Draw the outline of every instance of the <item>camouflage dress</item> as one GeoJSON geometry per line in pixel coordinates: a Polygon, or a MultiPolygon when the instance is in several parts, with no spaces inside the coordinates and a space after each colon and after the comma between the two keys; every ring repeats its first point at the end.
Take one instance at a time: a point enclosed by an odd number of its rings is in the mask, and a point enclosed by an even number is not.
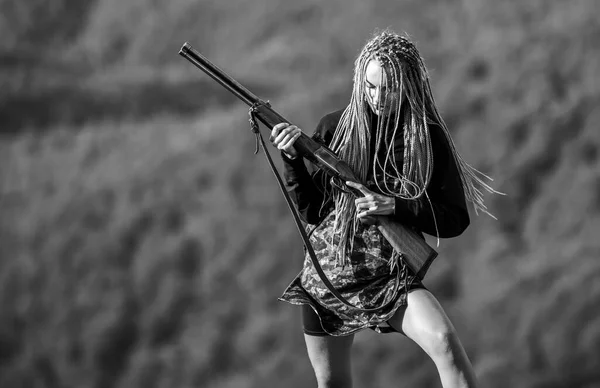
{"type": "Polygon", "coordinates": [[[348,264],[342,266],[336,263],[335,254],[338,239],[333,237],[334,215],[332,211],[312,233],[310,240],[321,267],[334,287],[353,305],[362,308],[386,307],[376,312],[365,312],[349,307],[338,300],[323,283],[316,271],[308,253],[306,253],[302,270],[286,289],[279,300],[299,305],[309,304],[318,316],[324,331],[334,336],[347,335],[366,328],[371,328],[380,333],[391,331],[386,323],[393,315],[399,307],[406,304],[406,296],[409,289],[423,287],[419,279],[415,277],[394,252],[387,240],[381,235],[376,226],[360,225],[354,239],[353,250],[348,264]]]}

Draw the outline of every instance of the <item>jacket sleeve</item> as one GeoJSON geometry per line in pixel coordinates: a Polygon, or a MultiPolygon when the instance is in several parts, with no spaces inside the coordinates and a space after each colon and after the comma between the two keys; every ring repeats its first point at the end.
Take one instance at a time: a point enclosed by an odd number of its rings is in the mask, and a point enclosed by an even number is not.
{"type": "MultiPolygon", "coordinates": [[[[284,164],[283,174],[287,192],[296,206],[300,216],[303,221],[310,224],[317,224],[327,215],[331,202],[329,194],[331,188],[326,174],[321,170],[309,172],[303,158],[299,157],[292,159],[281,153],[284,164]]],[[[319,123],[312,137],[315,140],[327,146],[326,139],[330,137],[327,131],[330,126],[326,115],[319,123]]]]}
{"type": "Polygon", "coordinates": [[[455,160],[449,148],[447,140],[439,127],[430,127],[431,132],[434,166],[431,180],[426,190],[426,194],[415,200],[408,200],[396,197],[394,218],[407,225],[414,226],[419,230],[430,235],[445,238],[455,237],[463,233],[470,223],[470,219],[466,205],[464,191],[455,160]]]}

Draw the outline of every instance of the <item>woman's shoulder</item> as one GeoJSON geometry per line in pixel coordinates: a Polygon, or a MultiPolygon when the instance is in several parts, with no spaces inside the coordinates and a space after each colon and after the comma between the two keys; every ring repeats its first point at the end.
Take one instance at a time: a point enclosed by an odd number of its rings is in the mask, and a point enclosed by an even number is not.
{"type": "Polygon", "coordinates": [[[333,128],[334,131],[338,124],[345,109],[340,109],[329,113],[322,117],[320,121],[318,126],[324,126],[328,128],[334,127],[333,128]]]}
{"type": "Polygon", "coordinates": [[[341,109],[329,113],[322,117],[319,122],[317,126],[313,135],[313,138],[323,143],[328,144],[331,140],[339,122],[345,109],[341,109]]]}

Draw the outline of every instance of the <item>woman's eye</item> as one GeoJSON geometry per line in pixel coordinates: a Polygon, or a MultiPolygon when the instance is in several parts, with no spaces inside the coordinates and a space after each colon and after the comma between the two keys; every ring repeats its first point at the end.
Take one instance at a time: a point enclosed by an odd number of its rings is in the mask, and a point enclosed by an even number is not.
{"type": "MultiPolygon", "coordinates": [[[[366,87],[371,90],[374,90],[378,88],[379,87],[377,87],[373,85],[367,84],[366,87]]],[[[387,87],[381,87],[379,88],[381,92],[387,92],[387,87]]]]}

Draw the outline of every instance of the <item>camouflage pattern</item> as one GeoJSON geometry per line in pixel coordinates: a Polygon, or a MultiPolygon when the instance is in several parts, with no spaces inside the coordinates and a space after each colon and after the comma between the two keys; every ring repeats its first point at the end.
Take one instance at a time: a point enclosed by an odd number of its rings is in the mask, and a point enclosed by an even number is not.
{"type": "Polygon", "coordinates": [[[348,335],[363,329],[370,328],[380,333],[389,331],[386,321],[391,318],[398,308],[406,304],[408,290],[423,287],[419,279],[409,270],[375,226],[359,225],[353,241],[353,248],[349,263],[342,266],[337,262],[335,252],[338,245],[338,238],[333,236],[334,215],[332,211],[312,233],[310,239],[319,262],[328,279],[341,294],[352,304],[360,308],[372,308],[385,305],[386,307],[375,312],[363,312],[341,303],[327,288],[321,280],[312,263],[310,256],[306,253],[302,270],[285,290],[279,300],[298,305],[309,304],[319,317],[324,331],[335,336],[348,335]]]}

